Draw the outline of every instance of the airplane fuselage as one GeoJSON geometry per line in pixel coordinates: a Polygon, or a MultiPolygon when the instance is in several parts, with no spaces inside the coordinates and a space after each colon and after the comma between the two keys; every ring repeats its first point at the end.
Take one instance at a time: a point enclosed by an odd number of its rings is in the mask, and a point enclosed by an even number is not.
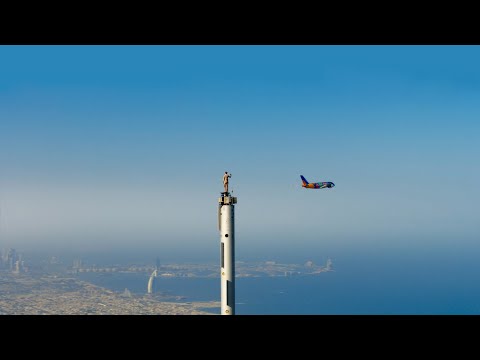
{"type": "Polygon", "coordinates": [[[316,183],[310,183],[302,185],[302,187],[310,189],[316,189],[331,188],[335,186],[333,182],[318,182],[316,183]]]}

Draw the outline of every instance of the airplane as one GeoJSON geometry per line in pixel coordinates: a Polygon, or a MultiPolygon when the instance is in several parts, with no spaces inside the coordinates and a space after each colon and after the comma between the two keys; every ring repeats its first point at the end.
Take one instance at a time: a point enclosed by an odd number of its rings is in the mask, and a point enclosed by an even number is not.
{"type": "Polygon", "coordinates": [[[302,176],[304,175],[300,175],[300,176],[302,180],[302,187],[309,189],[316,189],[331,188],[335,186],[336,185],[332,182],[324,182],[310,183],[302,176]]]}

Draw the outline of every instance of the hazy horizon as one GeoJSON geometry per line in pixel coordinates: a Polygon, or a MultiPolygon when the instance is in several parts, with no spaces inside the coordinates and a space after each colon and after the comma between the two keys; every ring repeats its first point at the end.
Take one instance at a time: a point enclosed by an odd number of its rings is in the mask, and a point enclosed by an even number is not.
{"type": "Polygon", "coordinates": [[[476,250],[479,232],[479,149],[480,47],[474,46],[0,46],[0,246],[27,250],[46,248],[96,252],[160,249],[168,253],[209,258],[218,257],[217,199],[222,188],[221,178],[224,171],[232,172],[231,187],[238,198],[236,209],[237,254],[252,256],[295,254],[347,255],[361,249],[383,256],[381,251],[422,252],[429,248],[476,250]],[[300,173],[310,181],[334,181],[336,188],[310,191],[300,188],[300,173]]]}

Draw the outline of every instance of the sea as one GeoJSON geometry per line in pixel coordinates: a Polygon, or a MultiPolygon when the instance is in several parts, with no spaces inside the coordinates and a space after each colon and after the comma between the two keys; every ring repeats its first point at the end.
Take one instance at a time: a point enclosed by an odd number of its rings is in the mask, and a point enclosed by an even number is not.
{"type": "MultiPolygon", "coordinates": [[[[241,315],[416,315],[480,314],[480,265],[478,261],[478,252],[459,252],[451,251],[439,253],[425,251],[417,254],[399,253],[365,255],[335,259],[333,271],[321,273],[317,275],[274,277],[244,277],[236,278],[236,314],[241,315]]],[[[219,278],[166,278],[158,277],[155,291],[165,295],[180,296],[179,302],[210,301],[220,301],[220,287],[219,278]]],[[[149,274],[131,273],[115,273],[111,274],[81,273],[79,278],[118,292],[122,292],[127,288],[132,294],[145,294],[149,274]]],[[[214,308],[207,310],[217,314],[220,310],[214,308]]]]}

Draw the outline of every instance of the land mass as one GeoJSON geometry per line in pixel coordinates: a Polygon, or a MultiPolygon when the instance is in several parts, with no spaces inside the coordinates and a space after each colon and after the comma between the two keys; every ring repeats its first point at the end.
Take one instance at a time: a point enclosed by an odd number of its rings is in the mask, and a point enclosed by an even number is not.
{"type": "Polygon", "coordinates": [[[155,297],[149,296],[139,296],[120,294],[71,277],[51,276],[44,276],[37,278],[31,277],[24,274],[19,275],[3,272],[0,278],[0,315],[13,315],[17,314],[28,315],[127,315],[212,315],[214,312],[209,312],[204,309],[214,309],[220,307],[220,302],[188,302],[182,303],[161,301],[155,297]]]}
{"type": "MultiPolygon", "coordinates": [[[[80,273],[98,273],[98,276],[111,276],[107,273],[141,273],[150,274],[153,270],[156,277],[219,277],[218,264],[166,264],[153,266],[141,264],[131,265],[114,265],[110,266],[86,265],[77,260],[73,266],[66,266],[53,257],[47,264],[26,266],[17,261],[17,266],[0,270],[0,315],[12,314],[101,315],[208,315],[217,314],[220,307],[219,301],[197,302],[179,302],[186,298],[180,295],[168,295],[160,293],[142,294],[133,294],[127,289],[123,292],[118,292],[95,285],[81,278],[80,273]]],[[[303,264],[283,264],[272,261],[249,263],[240,261],[236,261],[236,277],[318,276],[320,273],[333,271],[331,259],[327,259],[325,266],[317,265],[310,260],[303,264]]]]}

